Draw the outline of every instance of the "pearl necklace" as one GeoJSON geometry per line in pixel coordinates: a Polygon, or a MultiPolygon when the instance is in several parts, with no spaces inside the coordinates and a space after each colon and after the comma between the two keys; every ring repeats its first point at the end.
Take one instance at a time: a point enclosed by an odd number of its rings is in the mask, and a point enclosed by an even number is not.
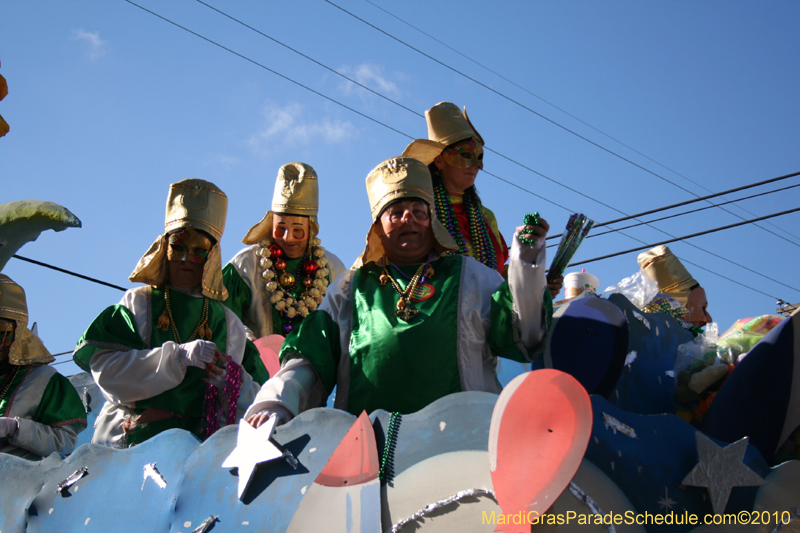
{"type": "MultiPolygon", "coordinates": [[[[315,310],[322,302],[327,289],[328,283],[327,277],[331,271],[327,268],[328,261],[325,255],[325,249],[321,246],[318,237],[311,240],[311,255],[302,260],[298,272],[298,276],[284,270],[286,266],[283,250],[271,240],[262,240],[256,253],[259,258],[259,266],[264,269],[261,276],[265,280],[264,287],[275,310],[279,312],[285,319],[292,320],[297,314],[304,318],[311,311],[315,310]],[[306,274],[301,287],[298,281],[298,277],[301,272],[306,274]],[[284,271],[279,275],[276,270],[284,271]]],[[[286,334],[293,328],[289,328],[286,334]]]]}

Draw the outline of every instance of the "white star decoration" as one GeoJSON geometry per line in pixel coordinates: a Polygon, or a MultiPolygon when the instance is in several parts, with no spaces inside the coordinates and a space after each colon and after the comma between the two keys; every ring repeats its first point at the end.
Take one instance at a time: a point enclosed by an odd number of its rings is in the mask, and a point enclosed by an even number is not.
{"type": "Polygon", "coordinates": [[[732,487],[741,486],[764,486],[767,482],[742,463],[748,444],[747,436],[724,447],[717,445],[710,439],[700,432],[696,432],[696,439],[698,454],[698,463],[688,475],[681,482],[686,485],[704,487],[708,489],[712,502],[714,513],[719,514],[723,513],[728,501],[732,487]]]}
{"type": "Polygon", "coordinates": [[[237,441],[236,447],[220,466],[224,468],[238,467],[238,496],[241,500],[250,483],[257,464],[283,457],[283,452],[274,445],[270,440],[277,422],[277,417],[273,416],[258,428],[254,428],[243,419],[239,421],[237,441]]]}
{"type": "Polygon", "coordinates": [[[665,497],[658,499],[658,504],[661,509],[667,511],[671,510],[672,508],[677,502],[671,499],[668,494],[668,489],[669,488],[665,487],[665,497]]]}

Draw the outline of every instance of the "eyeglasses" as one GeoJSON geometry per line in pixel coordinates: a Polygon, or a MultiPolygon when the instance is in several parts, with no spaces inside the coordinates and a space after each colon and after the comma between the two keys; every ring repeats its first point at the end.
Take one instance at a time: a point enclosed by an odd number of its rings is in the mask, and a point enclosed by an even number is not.
{"type": "Polygon", "coordinates": [[[428,208],[422,204],[415,203],[409,206],[398,205],[397,207],[390,207],[383,216],[387,216],[392,223],[399,223],[404,220],[407,212],[416,222],[424,222],[428,221],[430,217],[428,208]]]}

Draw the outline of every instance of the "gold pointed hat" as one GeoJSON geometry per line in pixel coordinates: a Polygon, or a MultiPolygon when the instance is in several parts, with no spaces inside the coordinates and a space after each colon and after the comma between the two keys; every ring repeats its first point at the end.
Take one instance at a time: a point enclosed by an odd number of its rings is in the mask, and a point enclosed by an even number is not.
{"type": "Polygon", "coordinates": [[[210,182],[198,179],[187,179],[171,184],[166,205],[165,228],[166,233],[191,226],[195,229],[203,230],[210,234],[219,242],[224,232],[228,203],[228,198],[217,186],[210,182]]]}
{"type": "Polygon", "coordinates": [[[407,146],[402,155],[416,159],[428,166],[448,146],[468,138],[474,138],[481,146],[485,144],[482,138],[470,121],[465,108],[462,112],[455,104],[448,102],[440,102],[425,112],[428,131],[428,139],[416,139],[407,146]]]}
{"type": "Polygon", "coordinates": [[[31,331],[27,327],[29,317],[24,289],[4,274],[0,274],[0,318],[16,321],[16,329],[15,338],[9,349],[9,363],[19,366],[53,362],[54,358],[44,346],[40,339],[31,331]]]}
{"type": "Polygon", "coordinates": [[[16,321],[17,325],[21,327],[26,327],[28,323],[28,313],[25,293],[23,288],[12,280],[6,275],[0,273],[0,318],[3,318],[16,321]]]}
{"type": "Polygon", "coordinates": [[[691,289],[698,284],[678,259],[667,246],[661,245],[640,254],[637,259],[640,268],[646,272],[650,278],[658,283],[659,291],[673,297],[685,306],[691,289]]]}
{"type": "MultiPolygon", "coordinates": [[[[365,249],[352,268],[357,268],[371,261],[376,261],[385,255],[381,241],[378,219],[384,208],[394,201],[406,198],[420,198],[432,208],[434,201],[434,196],[430,172],[424,163],[408,157],[395,157],[382,162],[370,172],[366,179],[366,183],[373,221],[367,236],[365,249]]],[[[448,250],[457,250],[458,246],[438,218],[432,215],[430,220],[434,238],[434,248],[441,254],[448,250]]]]}
{"type": "Polygon", "coordinates": [[[216,241],[205,262],[202,283],[202,293],[211,299],[225,300],[228,294],[222,280],[220,241],[224,231],[227,213],[228,200],[224,192],[211,182],[190,178],[170,185],[166,207],[165,222],[165,233],[157,238],[139,262],[129,278],[133,282],[139,282],[155,286],[162,286],[166,283],[168,271],[167,260],[168,234],[173,231],[190,227],[208,232],[216,241]]]}
{"type": "Polygon", "coordinates": [[[300,215],[309,217],[309,245],[319,232],[318,218],[319,194],[318,177],[315,171],[310,165],[299,162],[292,162],[283,165],[279,170],[275,185],[271,208],[262,219],[248,231],[242,242],[249,245],[256,244],[264,240],[271,241],[273,228],[273,213],[292,215],[300,215]]]}

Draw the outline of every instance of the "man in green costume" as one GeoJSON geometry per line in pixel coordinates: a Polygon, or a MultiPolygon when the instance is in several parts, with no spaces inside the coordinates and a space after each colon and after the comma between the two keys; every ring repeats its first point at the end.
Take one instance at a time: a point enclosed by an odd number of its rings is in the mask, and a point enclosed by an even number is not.
{"type": "Polygon", "coordinates": [[[0,451],[29,459],[40,459],[56,452],[68,454],[73,451],[79,432],[86,428],[87,422],[85,409],[77,392],[67,379],[47,364],[55,360],[36,335],[27,328],[28,314],[24,290],[7,276],[0,274],[0,451]]]}
{"type": "Polygon", "coordinates": [[[321,306],[286,339],[281,350],[282,370],[266,383],[245,416],[256,427],[275,414],[284,422],[306,409],[323,405],[335,385],[337,389],[335,406],[355,414],[380,408],[401,413],[411,413],[452,392],[475,390],[499,393],[501,389],[495,371],[497,356],[526,362],[544,337],[552,308],[545,277],[546,262],[544,240],[549,225],[542,219],[537,227],[518,228],[513,240],[508,281],[504,281],[498,272],[465,255],[443,255],[457,245],[430,210],[434,198],[429,169],[417,160],[400,156],[381,163],[367,176],[367,188],[374,222],[368,234],[366,249],[353,268],[335,281],[321,306]]]}
{"type": "Polygon", "coordinates": [[[338,257],[320,246],[318,213],[319,197],[317,174],[311,166],[304,163],[292,162],[281,166],[275,185],[271,209],[261,221],[252,227],[242,241],[250,246],[240,251],[223,269],[224,283],[230,295],[223,303],[238,315],[257,339],[272,334],[288,335],[309,312],[315,310],[323,300],[329,284],[347,269],[338,257]]]}
{"type": "Polygon", "coordinates": [[[227,211],[227,196],[212,183],[196,179],[187,179],[170,186],[166,209],[165,233],[159,236],[131,274],[130,281],[148,284],[127,291],[119,304],[109,307],[96,318],[78,342],[73,359],[83,369],[91,372],[107,401],[98,417],[92,442],[122,448],[137,444],[167,429],[181,428],[206,438],[217,426],[232,422],[230,414],[249,405],[268,375],[256,348],[246,337],[244,324],[220,302],[228,296],[222,281],[220,242],[224,229],[227,211]]]}

